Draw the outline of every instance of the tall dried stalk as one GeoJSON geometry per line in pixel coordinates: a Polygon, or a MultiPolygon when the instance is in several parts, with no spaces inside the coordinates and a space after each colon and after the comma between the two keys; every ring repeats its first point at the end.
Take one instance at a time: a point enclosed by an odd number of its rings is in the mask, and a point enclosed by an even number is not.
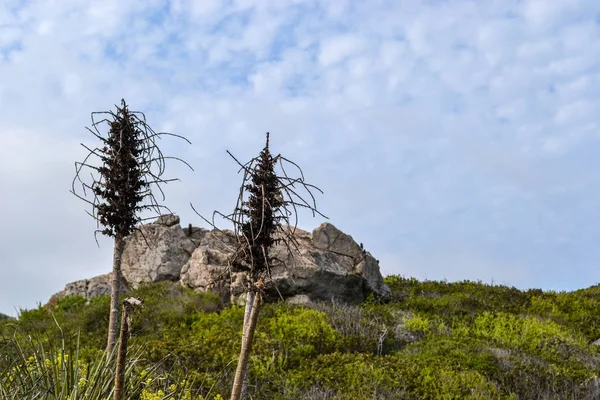
{"type": "Polygon", "coordinates": [[[271,276],[272,267],[283,262],[271,256],[270,252],[274,245],[282,242],[290,251],[298,246],[293,236],[297,221],[297,208],[308,208],[314,214],[323,215],[317,211],[312,189],[320,191],[317,187],[306,183],[301,169],[294,163],[280,155],[274,156],[269,151],[269,133],[267,133],[265,146],[259,155],[243,165],[229,153],[244,173],[237,203],[233,213],[226,215],[215,212],[233,223],[237,240],[237,246],[230,260],[231,271],[246,272],[250,283],[246,289],[248,293],[247,297],[241,348],[232,390],[231,400],[240,400],[246,391],[249,360],[255,331],[262,302],[263,291],[271,276]],[[286,173],[286,165],[294,167],[300,172],[300,177],[292,178],[286,173]],[[299,195],[298,187],[304,189],[313,200],[309,203],[299,195]],[[278,176],[275,170],[278,165],[281,172],[278,176]],[[291,229],[290,218],[294,218],[294,225],[291,229]]]}
{"type": "Polygon", "coordinates": [[[253,296],[251,296],[253,301],[249,307],[247,302],[246,307],[250,309],[249,316],[247,323],[243,328],[243,332],[241,346],[240,355],[237,366],[232,389],[231,399],[241,399],[243,394],[245,395],[245,388],[247,391],[247,377],[249,362],[254,334],[262,301],[262,296],[260,291],[253,296]]]}
{"type": "Polygon", "coordinates": [[[123,309],[117,359],[116,371],[113,400],[122,400],[125,377],[126,360],[127,348],[131,325],[131,315],[135,308],[136,307],[143,307],[142,300],[133,297],[131,297],[123,301],[123,309]]]}
{"type": "Polygon", "coordinates": [[[97,221],[98,229],[102,224],[103,230],[97,229],[95,235],[99,232],[107,236],[115,238],[113,269],[111,284],[111,304],[107,345],[107,352],[111,354],[115,346],[118,331],[119,295],[122,287],[121,262],[125,238],[134,231],[142,219],[139,213],[149,210],[159,214],[167,207],[159,204],[152,190],[153,186],[159,190],[164,201],[164,193],[160,185],[178,179],[162,179],[166,159],[176,159],[189,166],[185,161],[175,157],[165,157],[157,145],[157,140],[166,135],[178,137],[188,142],[184,137],[168,133],[156,133],[147,125],[144,113],[129,110],[124,99],[115,111],[92,113],[92,128],[86,128],[101,144],[94,148],[81,144],[88,152],[84,160],[75,163],[76,173],[72,183],[72,193],[92,206],[92,212],[87,213],[97,221]],[[105,137],[97,128],[104,123],[108,125],[108,133],[105,137]],[[76,182],[81,185],[81,195],[75,191],[76,182]],[[90,178],[84,177],[82,172],[90,172],[90,178]],[[99,115],[104,117],[99,120],[94,119],[99,115]]]}

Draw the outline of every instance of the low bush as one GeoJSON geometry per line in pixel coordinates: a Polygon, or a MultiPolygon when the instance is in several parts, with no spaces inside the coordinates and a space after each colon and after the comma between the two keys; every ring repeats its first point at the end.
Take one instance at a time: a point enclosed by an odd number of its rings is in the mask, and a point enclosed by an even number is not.
{"type": "MultiPolygon", "coordinates": [[[[520,291],[514,288],[465,281],[454,283],[415,280],[394,276],[385,278],[393,293],[393,301],[383,305],[372,299],[357,307],[333,303],[317,303],[305,307],[279,302],[265,305],[259,319],[250,363],[248,398],[280,399],[600,399],[600,355],[597,347],[589,344],[600,336],[597,325],[600,293],[598,287],[567,293],[544,292],[539,290],[520,291]]],[[[240,344],[243,308],[223,305],[219,297],[195,292],[171,282],[144,285],[130,294],[144,299],[145,308],[134,316],[131,343],[133,350],[127,379],[129,398],[143,399],[213,400],[228,397],[240,344]]],[[[96,387],[107,393],[112,377],[102,356],[108,320],[108,295],[88,300],[78,297],[66,297],[49,306],[22,311],[18,320],[0,320],[0,398],[29,398],[25,391],[46,390],[58,399],[76,399],[96,387]],[[90,371],[97,371],[96,378],[90,379],[90,371]]]]}

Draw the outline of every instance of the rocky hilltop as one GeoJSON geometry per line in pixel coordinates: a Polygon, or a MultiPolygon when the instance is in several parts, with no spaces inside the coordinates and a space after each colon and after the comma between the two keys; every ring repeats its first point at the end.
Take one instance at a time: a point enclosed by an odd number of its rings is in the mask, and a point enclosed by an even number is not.
{"type": "MultiPolygon", "coordinates": [[[[227,260],[232,253],[236,239],[232,231],[222,230],[209,230],[191,226],[181,228],[179,216],[174,215],[160,216],[154,223],[142,225],[139,231],[129,236],[126,240],[122,263],[122,269],[127,291],[144,283],[168,280],[175,281],[199,291],[214,291],[235,302],[243,291],[244,277],[242,273],[230,273],[227,267],[227,260]]],[[[267,293],[271,298],[282,298],[292,302],[329,301],[333,300],[350,304],[358,304],[371,294],[385,301],[392,295],[380,272],[379,262],[350,236],[342,232],[330,223],[323,223],[311,233],[298,229],[293,232],[299,247],[291,251],[282,244],[275,247],[272,254],[286,266],[274,267],[271,273],[273,283],[267,293]]],[[[100,276],[67,284],[65,289],[54,296],[80,295],[86,298],[110,293],[110,273],[100,276]]]]}

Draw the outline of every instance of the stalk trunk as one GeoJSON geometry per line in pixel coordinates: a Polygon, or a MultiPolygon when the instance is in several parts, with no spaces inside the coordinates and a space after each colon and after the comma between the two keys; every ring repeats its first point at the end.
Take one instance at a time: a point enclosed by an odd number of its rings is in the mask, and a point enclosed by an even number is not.
{"type": "Polygon", "coordinates": [[[231,400],[241,400],[242,390],[245,379],[245,370],[247,373],[248,364],[252,346],[252,342],[260,310],[261,296],[260,291],[254,295],[254,300],[252,304],[247,326],[243,331],[241,349],[232,390],[231,400]]]}
{"type": "MultiPolygon", "coordinates": [[[[249,321],[252,310],[255,297],[256,293],[251,291],[247,293],[245,308],[244,321],[243,328],[243,332],[246,332],[249,325],[249,321]]],[[[247,395],[248,379],[247,377],[248,373],[248,367],[249,363],[246,363],[243,373],[243,383],[241,396],[241,400],[245,400],[247,395]]]]}
{"type": "Polygon", "coordinates": [[[123,392],[127,349],[129,333],[129,319],[128,312],[129,314],[128,306],[124,304],[121,322],[121,327],[119,339],[119,344],[117,358],[116,374],[113,400],[122,400],[123,392]]]}
{"type": "Polygon", "coordinates": [[[116,344],[117,338],[119,307],[119,298],[121,287],[121,264],[124,247],[124,239],[121,233],[116,233],[113,260],[113,269],[111,281],[111,294],[110,309],[109,322],[107,346],[106,350],[110,358],[116,344]]]}

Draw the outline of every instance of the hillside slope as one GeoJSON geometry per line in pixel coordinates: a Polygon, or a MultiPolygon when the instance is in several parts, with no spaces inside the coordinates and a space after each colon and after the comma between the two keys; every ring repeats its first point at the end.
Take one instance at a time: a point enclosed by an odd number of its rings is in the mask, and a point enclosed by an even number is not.
{"type": "MultiPolygon", "coordinates": [[[[600,399],[600,349],[592,343],[600,337],[600,286],[566,293],[546,292],[539,290],[520,291],[514,288],[470,282],[451,283],[432,281],[422,282],[397,276],[390,276],[385,279],[393,294],[390,304],[378,304],[368,301],[357,307],[327,303],[299,306],[282,303],[267,304],[260,318],[251,362],[249,394],[255,399],[600,399]]],[[[178,388],[187,387],[187,400],[201,395],[208,399],[228,397],[240,341],[243,309],[236,306],[224,306],[217,296],[196,293],[168,281],[141,287],[132,294],[145,299],[145,308],[134,317],[133,347],[138,349],[139,375],[150,369],[155,379],[138,394],[145,400],[159,399],[178,388]]],[[[0,384],[7,384],[10,357],[6,356],[14,342],[15,332],[23,339],[28,335],[38,336],[45,346],[61,346],[64,336],[67,348],[76,346],[79,331],[80,356],[92,360],[103,347],[108,317],[108,297],[94,298],[88,305],[82,297],[73,296],[62,299],[55,305],[22,312],[18,321],[0,323],[4,340],[1,345],[0,384]]]]}

